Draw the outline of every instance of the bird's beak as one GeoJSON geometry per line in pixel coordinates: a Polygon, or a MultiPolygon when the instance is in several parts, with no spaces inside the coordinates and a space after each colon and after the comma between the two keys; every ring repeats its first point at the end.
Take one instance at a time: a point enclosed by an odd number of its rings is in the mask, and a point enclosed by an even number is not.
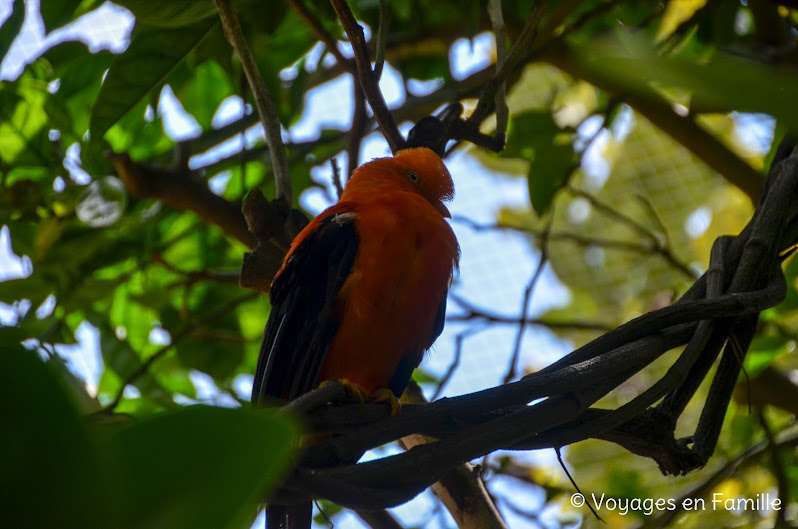
{"type": "Polygon", "coordinates": [[[439,200],[435,206],[438,211],[442,214],[444,218],[451,218],[451,214],[447,207],[441,202],[439,200]]]}

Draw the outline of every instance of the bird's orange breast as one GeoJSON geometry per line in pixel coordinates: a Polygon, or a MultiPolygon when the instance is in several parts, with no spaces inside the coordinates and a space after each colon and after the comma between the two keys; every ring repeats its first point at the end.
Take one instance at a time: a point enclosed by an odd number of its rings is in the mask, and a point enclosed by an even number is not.
{"type": "Polygon", "coordinates": [[[368,205],[352,205],[360,244],[350,274],[336,297],[334,313],[341,324],[332,342],[318,380],[345,379],[360,385],[369,392],[389,385],[403,357],[408,358],[416,365],[435,339],[433,331],[439,306],[446,296],[459,253],[457,241],[451,228],[441,215],[427,200],[415,193],[396,193],[385,200],[371,200],[368,205]]]}

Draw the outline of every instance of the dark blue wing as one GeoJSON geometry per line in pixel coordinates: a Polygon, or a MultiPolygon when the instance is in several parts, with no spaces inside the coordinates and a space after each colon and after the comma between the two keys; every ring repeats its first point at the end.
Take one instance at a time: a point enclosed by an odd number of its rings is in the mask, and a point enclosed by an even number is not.
{"type": "Polygon", "coordinates": [[[272,306],[270,316],[264,332],[253,387],[251,402],[256,405],[272,400],[291,400],[314,388],[331,342],[340,324],[332,313],[334,299],[349,274],[357,252],[358,237],[354,222],[354,214],[345,213],[327,216],[294,251],[271,287],[270,295],[272,306]]]}
{"type": "Polygon", "coordinates": [[[419,365],[423,358],[424,352],[433,344],[444,328],[447,302],[447,297],[445,296],[439,305],[431,334],[429,339],[429,343],[424,350],[408,352],[401,358],[396,371],[387,387],[398,397],[402,395],[411,377],[413,372],[419,365]]]}

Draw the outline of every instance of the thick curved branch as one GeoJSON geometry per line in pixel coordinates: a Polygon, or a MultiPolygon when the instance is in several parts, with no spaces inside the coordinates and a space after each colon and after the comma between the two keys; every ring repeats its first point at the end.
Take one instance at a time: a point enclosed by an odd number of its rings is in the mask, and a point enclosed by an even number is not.
{"type": "MultiPolygon", "coordinates": [[[[480,476],[479,469],[470,463],[464,463],[447,472],[439,481],[432,485],[433,490],[443,503],[454,519],[459,529],[508,529],[488,493],[480,476]]],[[[433,443],[437,440],[419,434],[415,434],[402,439],[401,444],[407,449],[424,444],[433,443]]],[[[417,384],[412,383],[405,392],[403,396],[403,401],[422,403],[427,402],[417,384]]]]}
{"type": "Polygon", "coordinates": [[[127,154],[112,154],[110,156],[115,169],[131,194],[139,198],[152,198],[181,211],[191,211],[207,223],[218,226],[226,233],[252,249],[255,245],[255,239],[248,229],[240,204],[230,202],[212,192],[208,186],[207,182],[185,167],[165,168],[132,162],[127,154]]]}

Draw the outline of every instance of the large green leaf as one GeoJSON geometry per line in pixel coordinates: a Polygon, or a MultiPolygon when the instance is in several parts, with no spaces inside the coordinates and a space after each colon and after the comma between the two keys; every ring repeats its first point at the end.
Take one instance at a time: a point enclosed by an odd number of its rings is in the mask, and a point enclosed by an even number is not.
{"type": "MultiPolygon", "coordinates": [[[[0,527],[52,527],[81,529],[91,527],[141,528],[150,527],[213,529],[238,526],[273,489],[292,460],[298,433],[297,425],[288,416],[264,410],[193,407],[174,413],[168,413],[120,427],[111,420],[104,435],[88,435],[71,400],[55,374],[32,352],[18,346],[0,345],[0,479],[0,527]]],[[[0,344],[10,343],[7,329],[0,329],[0,344]]]]}
{"type": "Polygon", "coordinates": [[[8,165],[31,166],[51,166],[58,163],[48,136],[49,126],[44,107],[49,95],[46,82],[35,77],[31,70],[26,70],[19,79],[13,82],[0,83],[0,118],[0,160],[8,165]]]}
{"type": "Polygon", "coordinates": [[[93,446],[81,425],[80,418],[54,375],[38,357],[36,352],[10,345],[6,328],[0,331],[0,377],[0,466],[0,527],[52,527],[82,529],[90,527],[108,527],[108,503],[105,490],[99,478],[101,467],[93,446]]]}
{"type": "Polygon", "coordinates": [[[131,11],[139,22],[156,27],[167,27],[172,28],[194,24],[216,13],[216,8],[213,0],[171,0],[167,1],[155,0],[120,0],[116,2],[131,11]]]}
{"type": "Polygon", "coordinates": [[[548,110],[537,112],[529,112],[513,117],[509,130],[509,141],[502,156],[523,158],[530,161],[527,178],[531,203],[536,213],[541,216],[547,212],[556,193],[563,185],[574,163],[574,154],[570,136],[566,134],[557,126],[548,110]]]}
{"type": "Polygon", "coordinates": [[[701,111],[722,112],[763,112],[777,117],[791,130],[798,130],[798,114],[795,110],[795,102],[798,98],[798,76],[785,70],[780,70],[742,58],[719,53],[707,62],[695,62],[658,55],[647,45],[635,39],[626,39],[622,42],[594,44],[589,55],[577,49],[572,50],[573,57],[584,68],[599,79],[606,79],[611,86],[643,97],[661,99],[659,89],[665,87],[686,90],[691,94],[691,106],[701,111]]]}
{"type": "Polygon", "coordinates": [[[12,0],[12,11],[9,16],[2,24],[0,28],[0,63],[4,59],[11,45],[18,35],[24,20],[25,8],[23,0],[12,0]]]}
{"type": "Polygon", "coordinates": [[[163,414],[122,429],[107,439],[105,446],[111,455],[110,474],[116,477],[117,504],[115,510],[121,528],[160,527],[174,529],[217,529],[237,526],[254,512],[257,503],[273,489],[293,458],[297,427],[287,416],[262,410],[242,409],[234,410],[194,406],[175,413],[163,414]]]}
{"type": "Polygon", "coordinates": [[[50,293],[46,290],[48,285],[46,281],[37,273],[29,277],[0,281],[0,302],[9,303],[23,299],[30,299],[34,301],[41,301],[50,293]]]}
{"type": "Polygon", "coordinates": [[[130,47],[111,64],[92,110],[90,121],[90,130],[93,141],[105,135],[106,131],[152,92],[159,89],[167,75],[173,70],[210,31],[217,22],[213,19],[206,19],[194,25],[171,29],[156,28],[145,26],[138,28],[134,33],[130,47]]]}
{"type": "Polygon", "coordinates": [[[543,143],[538,145],[527,176],[529,192],[531,203],[539,217],[544,215],[549,209],[557,191],[565,184],[569,173],[573,167],[574,153],[569,135],[559,135],[551,138],[550,143],[543,143]]]}
{"type": "Polygon", "coordinates": [[[106,50],[91,54],[82,42],[65,42],[54,47],[47,51],[42,59],[49,63],[59,81],[58,91],[49,98],[45,108],[51,120],[51,127],[59,130],[63,136],[73,141],[80,141],[88,129],[92,107],[96,99],[102,83],[103,76],[116,56],[106,50]],[[69,122],[55,121],[56,118],[63,117],[64,113],[68,116],[69,122]]]}
{"type": "Polygon", "coordinates": [[[48,33],[53,30],[69,22],[73,17],[77,8],[82,2],[82,0],[43,0],[40,5],[40,9],[42,20],[48,33]]]}
{"type": "Polygon", "coordinates": [[[187,112],[193,115],[203,130],[210,130],[212,119],[218,107],[223,100],[234,93],[233,85],[229,77],[219,63],[213,60],[209,60],[193,68],[191,78],[181,87],[175,91],[177,95],[187,112]]]}

